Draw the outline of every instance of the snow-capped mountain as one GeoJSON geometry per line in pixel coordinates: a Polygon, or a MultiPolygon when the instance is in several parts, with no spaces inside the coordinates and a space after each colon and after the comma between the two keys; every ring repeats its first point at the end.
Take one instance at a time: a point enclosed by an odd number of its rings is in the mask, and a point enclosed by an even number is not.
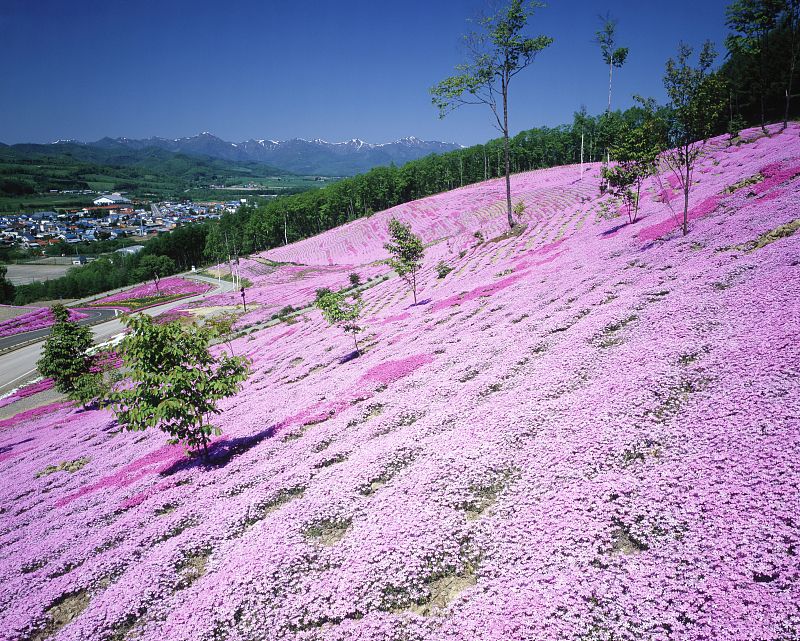
{"type": "Polygon", "coordinates": [[[195,136],[173,139],[154,137],[145,139],[105,138],[87,145],[109,149],[141,149],[154,147],[178,153],[207,156],[236,161],[255,161],[265,163],[297,174],[326,175],[351,175],[366,171],[376,166],[393,163],[399,165],[432,153],[442,153],[460,148],[458,144],[433,141],[424,141],[412,136],[386,143],[377,144],[369,143],[357,138],[341,142],[329,142],[321,139],[307,140],[298,138],[282,141],[263,139],[252,139],[236,143],[225,141],[207,131],[195,136]]]}

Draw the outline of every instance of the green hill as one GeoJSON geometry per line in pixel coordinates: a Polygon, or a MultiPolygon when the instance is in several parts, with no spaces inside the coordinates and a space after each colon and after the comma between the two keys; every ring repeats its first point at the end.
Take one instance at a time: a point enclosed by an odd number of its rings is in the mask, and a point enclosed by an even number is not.
{"type": "Polygon", "coordinates": [[[229,199],[244,193],[261,193],[270,194],[293,193],[320,185],[311,178],[300,177],[262,163],[231,161],[199,156],[191,156],[154,148],[136,150],[104,149],[76,143],[45,144],[0,145],[0,213],[12,213],[37,209],[79,206],[91,204],[91,195],[78,193],[85,190],[100,191],[122,191],[135,198],[175,198],[180,197],[229,199]],[[255,185],[254,191],[229,189],[241,185],[255,185]]]}

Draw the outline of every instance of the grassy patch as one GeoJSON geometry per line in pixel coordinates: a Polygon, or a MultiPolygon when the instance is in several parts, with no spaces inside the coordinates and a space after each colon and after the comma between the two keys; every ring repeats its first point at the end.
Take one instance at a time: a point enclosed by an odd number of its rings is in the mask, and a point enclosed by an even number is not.
{"type": "Polygon", "coordinates": [[[367,406],[365,410],[360,417],[352,419],[348,422],[347,427],[353,427],[359,424],[365,423],[374,418],[382,414],[382,413],[386,405],[379,403],[375,403],[367,406]]]}
{"type": "Polygon", "coordinates": [[[429,592],[427,597],[412,604],[407,609],[421,616],[433,616],[442,612],[457,598],[460,593],[477,583],[475,568],[468,564],[463,571],[450,573],[431,580],[426,584],[429,592]]]}
{"type": "Polygon", "coordinates": [[[334,465],[343,462],[347,459],[347,454],[341,453],[329,458],[324,460],[314,466],[315,469],[320,469],[334,465]]]}
{"type": "Polygon", "coordinates": [[[628,555],[642,552],[648,549],[647,545],[633,536],[629,528],[623,523],[617,520],[616,525],[611,535],[612,541],[611,553],[620,553],[628,555]]]}
{"type": "Polygon", "coordinates": [[[155,515],[160,516],[166,515],[172,513],[177,509],[177,505],[170,503],[166,503],[154,511],[155,515]]]}
{"type": "Polygon", "coordinates": [[[643,462],[649,457],[658,458],[661,452],[660,443],[651,439],[645,439],[634,444],[624,450],[621,455],[621,462],[624,468],[639,462],[643,462]]]}
{"type": "Polygon", "coordinates": [[[515,226],[504,233],[495,237],[491,238],[488,242],[498,242],[512,238],[520,236],[527,228],[527,224],[517,223],[515,226]]]}
{"type": "Polygon", "coordinates": [[[493,479],[479,485],[471,486],[470,491],[471,497],[459,505],[457,507],[465,512],[467,520],[476,520],[488,509],[494,504],[501,493],[507,488],[511,481],[512,477],[512,471],[506,471],[493,479]]]}
{"type": "Polygon", "coordinates": [[[359,492],[365,496],[369,496],[385,485],[400,471],[412,463],[418,453],[411,450],[403,450],[396,454],[394,458],[378,476],[371,479],[359,488],[359,492]]]}
{"type": "Polygon", "coordinates": [[[346,519],[324,519],[316,522],[307,527],[305,531],[306,536],[315,540],[323,545],[330,546],[336,544],[344,537],[353,520],[347,517],[346,519]]]}
{"type": "Polygon", "coordinates": [[[694,380],[683,375],[678,381],[662,390],[655,392],[659,403],[650,413],[658,423],[665,423],[678,414],[681,408],[688,400],[691,395],[703,390],[708,382],[707,379],[702,379],[694,380]]]}
{"type": "Polygon", "coordinates": [[[638,319],[638,315],[632,314],[620,320],[607,325],[600,334],[591,341],[596,346],[602,348],[607,348],[622,344],[622,338],[616,335],[628,325],[638,319]]]}
{"type": "Polygon", "coordinates": [[[268,500],[257,504],[253,509],[249,508],[243,521],[233,535],[236,536],[243,534],[247,529],[284,505],[297,498],[302,497],[305,491],[305,487],[298,486],[287,489],[280,490],[275,496],[268,500]]]}
{"type": "Polygon", "coordinates": [[[800,227],[800,217],[763,234],[753,241],[747,244],[746,249],[747,252],[752,252],[762,248],[776,241],[793,235],[800,227]]]}
{"type": "Polygon", "coordinates": [[[35,475],[38,478],[52,474],[60,471],[64,471],[72,473],[78,471],[88,463],[91,461],[86,456],[72,461],[67,461],[59,463],[57,466],[49,465],[35,475]]]}
{"type": "Polygon", "coordinates": [[[87,306],[94,307],[126,307],[133,311],[156,304],[160,304],[170,302],[191,296],[197,295],[189,292],[188,294],[177,294],[165,296],[155,296],[127,299],[103,303],[102,299],[91,303],[87,306]]]}
{"type": "Polygon", "coordinates": [[[84,589],[66,594],[58,598],[45,612],[47,619],[44,629],[43,629],[29,636],[31,641],[42,641],[57,634],[61,629],[80,615],[88,606],[91,600],[88,590],[84,589]]]}
{"type": "Polygon", "coordinates": [[[763,181],[765,177],[759,173],[752,176],[744,178],[725,188],[722,193],[727,194],[731,194],[743,188],[757,184],[763,181]]]}
{"type": "Polygon", "coordinates": [[[211,555],[211,549],[204,549],[186,555],[178,565],[177,568],[179,580],[175,590],[184,589],[189,587],[196,581],[206,573],[208,560],[211,555]]]}

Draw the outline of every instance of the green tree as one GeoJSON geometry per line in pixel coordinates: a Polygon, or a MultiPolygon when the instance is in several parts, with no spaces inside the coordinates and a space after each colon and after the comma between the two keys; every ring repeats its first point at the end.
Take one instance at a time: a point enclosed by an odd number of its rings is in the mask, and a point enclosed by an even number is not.
{"type": "Polygon", "coordinates": [[[716,74],[709,72],[716,57],[711,41],[706,41],[700,51],[697,67],[692,67],[690,61],[694,49],[684,43],[680,43],[677,58],[667,60],[664,83],[669,99],[669,117],[665,139],[668,149],[662,156],[678,180],[684,195],[684,201],[682,231],[685,236],[688,232],[688,203],[695,163],[705,149],[707,139],[717,131],[719,121],[725,106],[725,82],[716,74]]]}
{"type": "MultiPolygon", "coordinates": [[[[782,130],[786,129],[790,114],[793,88],[800,51],[800,0],[777,0],[778,5],[775,28],[768,36],[771,52],[770,60],[776,60],[781,56],[785,58],[785,65],[780,77],[780,83],[783,89],[783,121],[782,130]]],[[[771,9],[771,2],[767,0],[766,12],[771,9]]]]}
{"type": "Polygon", "coordinates": [[[0,303],[10,303],[14,300],[15,287],[7,278],[7,266],[3,264],[0,264],[0,303]]]}
{"type": "Polygon", "coordinates": [[[602,173],[610,192],[623,200],[630,223],[636,222],[638,214],[641,189],[644,180],[655,172],[658,157],[664,145],[665,135],[662,121],[657,118],[655,104],[652,99],[646,100],[636,97],[643,109],[643,117],[639,123],[628,123],[618,135],[610,151],[616,163],[613,167],[603,167],[602,173]]]}
{"type": "Polygon", "coordinates": [[[436,267],[437,274],[437,278],[442,279],[446,277],[449,273],[453,271],[453,268],[447,264],[444,260],[440,260],[436,267]]]}
{"type": "Polygon", "coordinates": [[[109,352],[101,352],[91,355],[91,364],[89,370],[78,377],[73,388],[67,395],[70,399],[86,407],[94,404],[105,405],[108,401],[113,386],[121,380],[122,376],[117,366],[115,355],[109,352]]]}
{"type": "Polygon", "coordinates": [[[785,96],[783,127],[784,131],[788,124],[795,72],[800,54],[800,0],[784,0],[784,8],[782,16],[782,26],[789,34],[788,60],[784,92],[785,96]]]}
{"type": "Polygon", "coordinates": [[[388,226],[391,242],[384,244],[385,249],[391,254],[388,263],[399,275],[405,279],[413,293],[414,303],[417,304],[416,276],[421,266],[421,262],[424,255],[424,247],[420,238],[411,231],[410,225],[402,223],[393,217],[388,226]]]}
{"type": "Polygon", "coordinates": [[[153,280],[156,286],[156,291],[159,292],[159,280],[163,277],[175,273],[176,269],[175,263],[171,258],[161,255],[146,255],[141,258],[133,272],[135,280],[153,280]]]}
{"type": "Polygon", "coordinates": [[[54,305],[50,308],[55,321],[50,333],[44,344],[42,354],[37,363],[37,368],[42,376],[49,377],[54,380],[56,389],[63,393],[70,394],[76,390],[79,379],[90,371],[93,360],[88,351],[93,345],[92,333],[88,327],[79,325],[74,321],[70,320],[68,311],[63,305],[54,305]]]}
{"type": "Polygon", "coordinates": [[[442,118],[453,110],[463,105],[480,104],[489,106],[503,138],[504,169],[506,185],[507,215],[509,227],[514,227],[510,179],[511,169],[508,111],[509,85],[514,77],[533,62],[537,54],[552,43],[553,39],[547,36],[527,37],[523,33],[535,9],[544,5],[537,1],[511,0],[492,15],[479,19],[478,24],[481,30],[464,36],[469,58],[467,63],[456,66],[457,74],[447,78],[430,89],[433,104],[437,107],[442,118]]]}
{"type": "Polygon", "coordinates": [[[221,434],[221,430],[210,423],[211,416],[220,412],[216,405],[218,401],[236,393],[248,376],[250,363],[246,358],[223,354],[217,359],[208,351],[213,334],[212,330],[195,325],[185,326],[175,322],[158,325],[148,315],[127,316],[124,321],[131,332],[122,342],[120,351],[125,367],[129,372],[129,382],[111,393],[110,401],[119,423],[127,430],[140,431],[152,427],[158,427],[170,435],[170,443],[182,443],[189,450],[202,449],[207,459],[210,436],[221,434]]]}
{"type": "Polygon", "coordinates": [[[204,324],[218,340],[223,341],[228,345],[231,356],[235,355],[234,354],[232,343],[234,336],[234,326],[238,318],[237,314],[230,312],[223,312],[206,319],[204,324]]]}
{"type": "Polygon", "coordinates": [[[348,302],[347,297],[342,292],[336,292],[326,289],[322,289],[317,292],[315,305],[322,313],[324,318],[330,325],[339,327],[346,333],[352,334],[357,354],[361,354],[356,335],[364,329],[357,322],[363,307],[359,294],[352,294],[352,301],[348,302]]]}
{"type": "Polygon", "coordinates": [[[622,67],[626,61],[629,51],[626,47],[616,47],[616,33],[617,21],[611,18],[610,14],[599,17],[602,23],[601,29],[596,32],[595,42],[599,45],[604,63],[608,65],[609,71],[608,94],[608,100],[607,111],[611,112],[612,85],[613,69],[622,67]]]}
{"type": "Polygon", "coordinates": [[[726,26],[734,32],[726,38],[726,46],[730,51],[755,56],[758,62],[760,117],[762,130],[766,133],[765,98],[767,91],[767,63],[770,59],[769,34],[776,26],[784,4],[793,0],[736,0],[726,10],[726,26]]]}

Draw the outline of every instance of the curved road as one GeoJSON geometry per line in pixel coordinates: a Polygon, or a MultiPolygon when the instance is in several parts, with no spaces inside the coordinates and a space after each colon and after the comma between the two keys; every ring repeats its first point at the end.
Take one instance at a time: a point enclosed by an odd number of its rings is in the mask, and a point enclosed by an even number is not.
{"type": "MultiPolygon", "coordinates": [[[[34,340],[41,340],[47,337],[50,332],[51,327],[20,333],[5,337],[0,338],[0,352],[34,340]]],[[[101,308],[79,308],[80,310],[88,315],[87,317],[78,321],[78,325],[90,325],[115,318],[117,315],[113,309],[101,308]]]]}
{"type": "MultiPolygon", "coordinates": [[[[25,334],[25,341],[35,338],[41,333],[41,340],[0,356],[0,396],[38,376],[34,365],[40,356],[43,341],[49,333],[49,328],[25,334]]],[[[194,301],[200,301],[209,296],[233,290],[233,283],[193,274],[184,277],[213,284],[215,288],[204,294],[174,301],[146,309],[139,312],[154,316],[194,301]]],[[[124,327],[120,319],[113,318],[114,310],[102,309],[103,315],[110,314],[111,318],[92,327],[95,342],[99,343],[109,340],[123,331],[124,327]]],[[[83,319],[82,324],[91,323],[90,319],[83,319]]],[[[1,341],[0,348],[7,347],[1,341]]]]}

